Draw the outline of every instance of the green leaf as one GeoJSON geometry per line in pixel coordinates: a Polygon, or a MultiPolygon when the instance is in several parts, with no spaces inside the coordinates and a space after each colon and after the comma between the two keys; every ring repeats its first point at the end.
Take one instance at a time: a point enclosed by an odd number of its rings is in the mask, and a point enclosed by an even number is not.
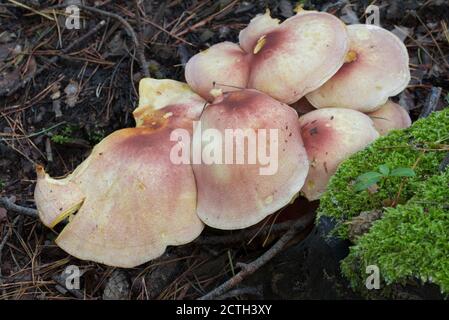
{"type": "Polygon", "coordinates": [[[355,191],[361,191],[366,189],[380,181],[380,180],[383,176],[381,173],[372,171],[373,172],[367,172],[359,176],[356,180],[354,187],[353,187],[355,191]]]}
{"type": "Polygon", "coordinates": [[[409,168],[396,168],[391,171],[390,176],[401,177],[412,177],[416,175],[413,169],[409,168]]]}
{"type": "Polygon", "coordinates": [[[380,174],[381,172],[383,176],[388,176],[390,174],[390,170],[388,166],[384,164],[383,164],[378,167],[380,174]]]}
{"type": "Polygon", "coordinates": [[[383,175],[381,173],[372,171],[371,172],[367,172],[363,174],[358,177],[357,176],[356,182],[361,182],[378,178],[380,179],[383,175]]]}
{"type": "Polygon", "coordinates": [[[382,177],[377,177],[367,180],[362,180],[358,182],[354,185],[354,190],[357,191],[361,191],[367,189],[377,183],[381,178],[382,177]]]}

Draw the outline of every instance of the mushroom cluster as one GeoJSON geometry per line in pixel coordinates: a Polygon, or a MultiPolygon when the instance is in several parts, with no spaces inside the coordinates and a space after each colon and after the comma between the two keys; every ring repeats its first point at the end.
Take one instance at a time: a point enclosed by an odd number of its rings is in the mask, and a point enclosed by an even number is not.
{"type": "Polygon", "coordinates": [[[410,125],[410,118],[406,110],[388,99],[404,90],[410,79],[407,50],[400,40],[387,30],[371,25],[346,25],[331,14],[312,11],[302,11],[281,23],[266,13],[255,17],[239,34],[239,44],[223,42],[193,56],[186,65],[185,74],[187,84],[171,80],[142,79],[139,86],[139,107],[133,112],[137,127],[119,130],[108,136],[95,147],[89,157],[64,179],[52,179],[41,166],[37,168],[36,203],[42,223],[51,228],[63,222],[67,223],[55,242],[67,252],[79,258],[121,267],[133,267],[160,256],[168,246],[188,243],[197,237],[206,225],[225,230],[245,228],[254,225],[291,202],[300,191],[308,200],[318,200],[340,163],[354,153],[364,148],[381,134],[410,125]],[[227,137],[227,130],[242,131],[242,136],[231,135],[231,141],[244,146],[245,155],[229,154],[222,137],[227,137]],[[172,161],[175,150],[188,150],[187,161],[172,161]],[[195,148],[211,156],[209,161],[195,162],[195,148]],[[261,151],[261,146],[266,146],[270,157],[275,157],[274,171],[267,167],[265,149],[261,151]],[[179,128],[187,132],[188,140],[175,133],[179,128]],[[261,133],[256,140],[248,139],[251,132],[261,133]]]}

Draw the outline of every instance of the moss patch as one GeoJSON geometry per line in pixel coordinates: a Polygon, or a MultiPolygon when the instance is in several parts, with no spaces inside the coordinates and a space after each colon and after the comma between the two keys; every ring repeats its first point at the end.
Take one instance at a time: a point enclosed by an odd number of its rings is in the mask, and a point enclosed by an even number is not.
{"type": "Polygon", "coordinates": [[[444,109],[416,122],[408,129],[395,131],[377,140],[367,148],[343,162],[331,180],[327,191],[320,200],[319,216],[329,216],[337,221],[336,232],[342,237],[347,237],[347,221],[364,211],[384,210],[383,218],[374,222],[368,233],[358,238],[349,255],[342,263],[342,270],[345,276],[349,278],[354,287],[364,288],[366,266],[373,264],[379,266],[382,279],[385,284],[400,284],[412,279],[419,279],[437,284],[443,293],[449,293],[449,170],[444,173],[439,172],[440,163],[448,151],[449,141],[449,109],[444,109]],[[414,169],[415,177],[390,177],[377,186],[377,190],[354,191],[354,182],[361,174],[371,171],[377,171],[380,165],[386,165],[391,169],[402,167],[414,169]]]}
{"type": "Polygon", "coordinates": [[[409,129],[393,131],[389,135],[380,138],[363,150],[357,153],[341,164],[336,173],[331,179],[327,190],[320,199],[319,216],[324,215],[334,218],[337,222],[344,222],[353,217],[358,215],[363,211],[381,209],[396,200],[402,183],[402,186],[398,201],[400,203],[404,203],[414,195],[416,184],[427,179],[438,171],[439,166],[447,151],[439,150],[443,144],[449,146],[449,108],[442,111],[433,113],[429,118],[418,120],[409,129]],[[417,176],[408,178],[394,177],[385,180],[381,188],[374,192],[367,190],[356,192],[353,186],[355,181],[361,174],[371,171],[377,171],[379,166],[385,164],[391,169],[403,167],[408,168],[413,168],[417,176]]]}
{"type": "Polygon", "coordinates": [[[353,287],[362,289],[364,284],[366,265],[378,265],[383,281],[388,285],[395,283],[405,284],[410,278],[416,278],[426,282],[436,283],[444,293],[449,293],[449,170],[442,174],[434,176],[416,186],[417,192],[405,205],[399,205],[395,208],[387,208],[382,219],[376,221],[368,233],[359,238],[355,246],[351,247],[349,256],[342,263],[342,270],[344,275],[351,280],[353,287]]]}

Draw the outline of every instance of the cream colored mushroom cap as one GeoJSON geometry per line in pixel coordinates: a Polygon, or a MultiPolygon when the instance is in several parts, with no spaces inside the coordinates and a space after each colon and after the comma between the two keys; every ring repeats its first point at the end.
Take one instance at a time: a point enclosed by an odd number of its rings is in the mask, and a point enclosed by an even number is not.
{"type": "Polygon", "coordinates": [[[400,105],[388,100],[386,104],[382,105],[379,109],[373,112],[367,114],[373,121],[374,125],[376,129],[381,135],[385,135],[392,130],[397,129],[401,129],[410,127],[411,123],[411,119],[408,112],[400,105]]]}
{"type": "MultiPolygon", "coordinates": [[[[308,161],[300,134],[297,114],[292,108],[275,100],[263,93],[253,90],[243,90],[226,93],[206,108],[201,117],[201,131],[205,133],[209,129],[215,129],[225,138],[227,134],[226,130],[240,129],[242,133],[250,136],[252,131],[257,136],[257,140],[246,139],[244,152],[239,153],[236,139],[232,164],[199,164],[193,165],[198,191],[198,215],[205,224],[215,228],[228,230],[245,228],[257,223],[267,216],[275,212],[289,203],[302,187],[308,170],[308,161]],[[268,161],[264,164],[258,154],[270,155],[272,160],[270,171],[268,161]],[[238,154],[245,160],[239,165],[237,161],[238,154]],[[251,163],[248,159],[251,155],[256,156],[255,161],[251,163]],[[261,173],[260,168],[265,168],[267,172],[261,173]],[[266,136],[258,136],[264,132],[266,136]]],[[[222,158],[226,157],[225,143],[233,140],[225,140],[218,147],[222,150],[222,158]]],[[[203,153],[211,142],[203,142],[203,153]]]]}
{"type": "Polygon", "coordinates": [[[229,42],[223,42],[214,45],[207,49],[193,56],[187,63],[185,69],[185,78],[190,87],[197,93],[208,101],[213,101],[214,97],[209,93],[213,88],[221,89],[225,92],[233,91],[246,87],[249,73],[249,67],[246,54],[237,44],[229,42]]]}
{"type": "MultiPolygon", "coordinates": [[[[197,193],[192,167],[188,164],[174,164],[170,156],[171,151],[178,142],[171,140],[171,131],[181,125],[192,132],[190,119],[178,119],[184,114],[192,114],[186,109],[199,110],[205,101],[188,92],[177,99],[178,104],[170,104],[164,107],[152,105],[153,100],[147,96],[142,99],[149,104],[140,106],[136,117],[141,126],[136,128],[129,128],[116,131],[108,136],[95,146],[90,156],[65,179],[52,179],[41,166],[37,168],[37,183],[35,191],[35,199],[40,218],[45,225],[52,228],[69,216],[69,221],[56,240],[57,245],[70,254],[78,258],[98,262],[117,267],[134,267],[162,255],[167,246],[185,244],[196,238],[201,232],[204,226],[196,213],[197,193]]],[[[170,81],[153,80],[145,82],[146,95],[157,95],[156,102],[165,96],[162,87],[185,89],[185,85],[170,81]]]]}
{"type": "Polygon", "coordinates": [[[309,172],[302,191],[308,200],[317,200],[326,189],[330,178],[336,171],[339,164],[351,155],[365,147],[379,136],[378,132],[374,128],[373,121],[366,115],[362,113],[351,109],[331,108],[324,108],[312,111],[300,117],[299,121],[301,129],[301,133],[308,156],[310,164],[309,172]]]}
{"type": "Polygon", "coordinates": [[[282,102],[289,104],[294,103],[306,94],[318,88],[335,74],[342,65],[349,47],[349,43],[345,25],[336,17],[327,13],[315,12],[302,12],[282,22],[279,27],[272,30],[260,38],[251,58],[251,71],[248,83],[248,88],[254,88],[261,91],[282,102]]]}
{"type": "Polygon", "coordinates": [[[397,95],[406,88],[410,80],[409,57],[405,45],[392,33],[380,27],[373,25],[360,24],[347,26],[350,42],[350,50],[347,61],[335,75],[321,87],[305,96],[317,108],[336,107],[353,109],[364,112],[373,112],[386,102],[389,97],[397,95]]]}

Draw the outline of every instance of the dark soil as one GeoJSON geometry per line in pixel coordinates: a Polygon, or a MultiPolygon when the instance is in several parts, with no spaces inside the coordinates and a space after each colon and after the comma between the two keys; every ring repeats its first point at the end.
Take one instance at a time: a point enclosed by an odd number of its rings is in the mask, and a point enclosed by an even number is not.
{"type": "MultiPolygon", "coordinates": [[[[32,208],[36,164],[42,164],[51,175],[56,177],[68,174],[88,155],[92,147],[104,137],[117,129],[134,126],[132,112],[137,102],[136,88],[142,75],[133,43],[123,26],[113,18],[81,10],[82,30],[66,30],[64,16],[45,9],[65,2],[21,0],[29,9],[21,8],[8,1],[0,1],[0,129],[0,196],[12,197],[16,204],[32,208]],[[107,24],[95,34],[63,55],[62,50],[100,23],[103,18],[107,24]],[[5,94],[4,90],[13,88],[21,79],[31,76],[43,65],[46,69],[13,94],[5,94]]],[[[257,238],[249,244],[244,241],[214,245],[193,244],[178,248],[172,248],[160,259],[131,270],[120,270],[72,258],[53,244],[55,233],[46,228],[37,220],[9,213],[6,217],[0,207],[0,241],[7,239],[0,255],[0,299],[133,298],[190,299],[200,297],[231,276],[236,262],[250,261],[261,254],[279,235],[257,238]],[[62,276],[68,265],[77,265],[83,272],[81,290],[65,291],[62,276]]],[[[184,81],[183,66],[190,56],[215,43],[227,40],[237,42],[239,32],[255,14],[262,13],[269,8],[273,16],[284,19],[294,14],[295,1],[172,0],[168,1],[145,1],[140,7],[144,16],[141,35],[145,43],[145,56],[149,63],[151,75],[156,78],[168,78],[184,81]]],[[[418,117],[432,88],[441,86],[442,92],[437,109],[441,108],[449,97],[449,2],[442,0],[410,0],[406,1],[378,1],[382,26],[403,35],[411,57],[412,81],[408,89],[395,99],[408,108],[413,119],[418,117]]],[[[320,253],[320,248],[304,257],[304,250],[297,247],[307,233],[301,233],[286,253],[246,282],[242,296],[262,298],[356,298],[346,287],[341,293],[326,291],[325,275],[307,276],[309,271],[327,264],[338,274],[338,257],[330,261],[307,258],[320,253]],[[281,282],[289,272],[297,275],[291,252],[307,269],[298,279],[281,282]]],[[[364,10],[372,1],[318,1],[303,1],[305,8],[327,11],[341,17],[348,23],[365,22],[364,10]]],[[[122,16],[137,30],[134,1],[113,1],[105,0],[85,3],[122,16]]],[[[300,199],[288,211],[279,216],[277,222],[303,215],[317,206],[300,199]]],[[[202,238],[230,233],[208,229],[202,238]]],[[[272,223],[279,215],[273,215],[267,223],[272,223]]]]}

